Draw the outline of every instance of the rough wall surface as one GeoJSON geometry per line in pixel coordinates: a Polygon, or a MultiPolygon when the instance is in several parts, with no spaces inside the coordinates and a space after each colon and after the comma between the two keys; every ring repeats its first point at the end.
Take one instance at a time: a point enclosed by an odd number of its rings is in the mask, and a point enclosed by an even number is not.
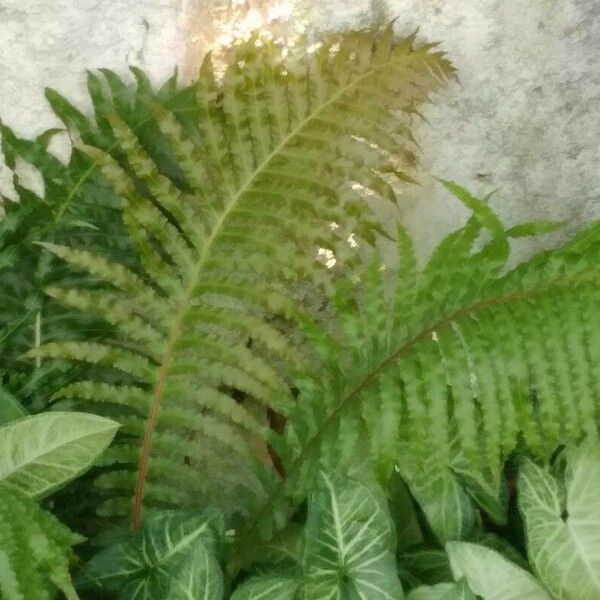
{"type": "MultiPolygon", "coordinates": [[[[490,202],[508,222],[537,218],[570,219],[574,228],[585,218],[600,218],[600,0],[480,0],[476,2],[461,0],[388,0],[384,2],[353,0],[351,13],[353,22],[366,24],[373,18],[397,18],[396,29],[406,34],[419,27],[420,37],[426,40],[439,40],[457,67],[461,83],[446,91],[426,113],[430,125],[421,128],[420,137],[425,163],[434,175],[453,179],[482,194],[498,189],[490,202]]],[[[404,217],[424,248],[430,247],[441,232],[455,225],[463,214],[433,180],[429,179],[418,192],[404,201],[404,217]]],[[[297,0],[305,7],[309,21],[324,29],[350,25],[345,0],[322,2],[315,0],[297,0]]]]}
{"type": "MultiPolygon", "coordinates": [[[[186,9],[185,0],[0,0],[0,118],[22,135],[33,135],[57,124],[44,98],[44,87],[53,86],[80,107],[87,107],[87,96],[85,84],[85,70],[106,67],[125,72],[129,63],[142,67],[159,79],[165,78],[172,72],[174,65],[182,61],[185,53],[185,21],[186,9]]],[[[9,174],[0,160],[0,182],[6,184],[9,174]]]]}
{"type": "MultiPolygon", "coordinates": [[[[23,133],[34,133],[54,123],[43,102],[42,86],[51,84],[81,104],[84,100],[83,69],[107,65],[122,72],[128,62],[145,67],[157,78],[165,77],[177,61],[193,67],[210,40],[231,31],[223,26],[233,9],[247,14],[251,9],[285,21],[284,27],[297,28],[300,23],[313,36],[322,31],[369,25],[374,19],[396,18],[398,33],[408,33],[420,26],[420,38],[440,41],[459,70],[461,84],[450,88],[425,112],[430,124],[419,131],[425,165],[436,175],[454,179],[482,194],[498,188],[491,201],[509,223],[526,218],[570,218],[575,226],[581,219],[600,215],[600,0],[478,0],[377,0],[125,0],[0,0],[0,116],[23,133]]],[[[464,214],[429,177],[420,189],[403,200],[404,217],[425,250],[444,231],[458,223],[464,214]]]]}

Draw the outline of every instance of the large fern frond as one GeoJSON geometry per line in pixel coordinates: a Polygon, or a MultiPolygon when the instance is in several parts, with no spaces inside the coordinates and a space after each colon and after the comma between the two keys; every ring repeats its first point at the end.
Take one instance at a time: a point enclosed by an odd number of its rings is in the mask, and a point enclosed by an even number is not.
{"type": "Polygon", "coordinates": [[[80,271],[104,281],[110,289],[52,287],[49,296],[111,323],[115,334],[103,343],[80,342],[45,344],[31,355],[80,361],[112,368],[111,374],[65,387],[55,396],[119,419],[125,433],[106,460],[110,469],[97,481],[111,496],[100,509],[107,515],[132,515],[134,528],[139,524],[143,506],[197,505],[203,498],[218,498],[223,507],[247,504],[240,490],[227,484],[228,477],[260,498],[279,481],[271,467],[248,467],[254,437],[278,449],[282,440],[265,423],[264,408],[285,417],[294,409],[289,374],[303,359],[274,321],[266,322],[265,315],[292,317],[310,329],[295,298],[297,284],[326,285],[325,267],[315,260],[318,247],[327,247],[349,267],[353,252],[343,236],[332,236],[330,224],[371,244],[380,228],[364,193],[393,200],[392,180],[410,180],[416,156],[409,128],[418,106],[454,71],[444,57],[429,46],[415,46],[413,39],[393,42],[391,26],[374,41],[371,33],[354,33],[330,41],[315,54],[282,61],[277,45],[250,42],[239,47],[232,63],[219,81],[208,58],[194,87],[194,108],[183,117],[154,102],[148,105],[184,180],[183,184],[156,163],[145,139],[134,132],[116,112],[105,120],[128,164],[125,168],[106,151],[87,145],[85,151],[96,161],[125,204],[124,219],[143,268],[134,271],[89,251],[48,243],[42,247],[80,271]]]}
{"type": "Polygon", "coordinates": [[[286,484],[278,487],[238,535],[242,550],[258,532],[270,532],[274,521],[282,523],[306,486],[322,463],[354,465],[366,460],[386,479],[396,463],[418,497],[423,479],[429,482],[455,477],[496,519],[503,519],[501,474],[504,462],[520,441],[537,455],[548,456],[560,445],[586,436],[596,438],[600,421],[600,313],[596,310],[600,294],[600,226],[597,222],[563,247],[539,254],[509,271],[510,238],[548,230],[548,224],[526,224],[507,230],[488,205],[454,183],[444,183],[473,213],[466,225],[443,240],[422,270],[418,268],[411,240],[401,228],[398,233],[399,256],[393,293],[386,288],[379,260],[375,260],[360,282],[343,282],[336,297],[336,313],[343,342],[327,354],[319,376],[298,381],[301,396],[289,416],[283,462],[286,484]]]}

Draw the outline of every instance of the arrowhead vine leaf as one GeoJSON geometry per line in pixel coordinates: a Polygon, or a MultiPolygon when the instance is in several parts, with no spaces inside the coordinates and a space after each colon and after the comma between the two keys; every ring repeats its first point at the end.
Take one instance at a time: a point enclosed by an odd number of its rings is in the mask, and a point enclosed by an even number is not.
{"type": "Polygon", "coordinates": [[[568,600],[590,600],[600,597],[600,450],[596,445],[589,443],[567,452],[568,460],[564,486],[547,471],[529,460],[524,463],[519,473],[519,506],[525,520],[529,557],[541,580],[557,598],[568,600]]]}
{"type": "Polygon", "coordinates": [[[212,510],[196,514],[177,511],[163,511],[150,516],[137,534],[122,542],[111,546],[97,554],[85,567],[81,576],[81,586],[112,593],[122,600],[182,600],[188,598],[197,598],[200,594],[208,600],[221,599],[223,591],[222,573],[217,558],[221,554],[224,532],[224,524],[222,516],[212,510]]]}
{"type": "Polygon", "coordinates": [[[551,600],[550,596],[544,588],[531,574],[509,561],[496,551],[476,544],[464,542],[449,542],[446,547],[453,573],[456,579],[465,578],[470,588],[485,600],[551,600]]]}
{"type": "Polygon", "coordinates": [[[118,424],[108,419],[88,414],[50,412],[23,418],[0,427],[0,487],[18,491],[30,497],[41,498],[75,478],[88,469],[111,442],[118,428],[118,424]]]}

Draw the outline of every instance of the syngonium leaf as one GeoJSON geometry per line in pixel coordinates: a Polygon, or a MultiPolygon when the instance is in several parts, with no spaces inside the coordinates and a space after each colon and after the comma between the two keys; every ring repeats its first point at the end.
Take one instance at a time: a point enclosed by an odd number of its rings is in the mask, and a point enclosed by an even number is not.
{"type": "Polygon", "coordinates": [[[69,573],[70,564],[75,561],[71,547],[82,540],[73,534],[49,513],[41,509],[35,501],[19,493],[0,487],[0,597],[4,600],[48,600],[56,597],[56,592],[61,591],[67,600],[79,600],[69,573]]]}
{"type": "Polygon", "coordinates": [[[412,460],[410,454],[403,452],[398,464],[399,471],[407,483],[412,493],[426,516],[428,522],[439,541],[443,544],[447,541],[465,539],[471,532],[475,524],[476,514],[475,506],[458,479],[448,468],[441,465],[438,457],[432,452],[430,458],[423,461],[419,464],[412,460]]]}
{"type": "Polygon", "coordinates": [[[305,600],[321,599],[336,600],[402,600],[403,594],[395,563],[395,530],[382,493],[377,487],[368,486],[338,473],[321,471],[318,476],[316,484],[309,501],[307,522],[303,534],[300,564],[285,571],[254,577],[240,586],[233,596],[233,600],[277,599],[284,600],[300,599],[305,600]]]}
{"type": "Polygon", "coordinates": [[[232,596],[230,600],[296,600],[296,595],[301,583],[298,577],[287,575],[263,575],[252,578],[238,587],[232,596]]]}
{"type": "Polygon", "coordinates": [[[476,600],[475,596],[464,579],[456,583],[443,583],[432,586],[421,586],[411,591],[407,596],[407,600],[476,600]]]}
{"type": "Polygon", "coordinates": [[[452,569],[455,579],[465,578],[470,588],[484,600],[551,600],[550,596],[544,587],[528,572],[517,565],[512,563],[499,553],[483,546],[467,542],[449,542],[446,547],[452,569]]]}
{"type": "Polygon", "coordinates": [[[370,488],[340,475],[321,472],[310,500],[303,551],[304,591],[306,598],[322,598],[356,600],[400,600],[403,596],[395,565],[395,536],[394,527],[386,507],[381,498],[370,488]]]}
{"type": "MultiPolygon", "coordinates": [[[[204,600],[222,600],[224,591],[223,577],[220,565],[214,553],[214,549],[205,544],[199,544],[181,564],[178,569],[174,570],[169,576],[170,582],[165,596],[165,600],[204,600]]],[[[155,590],[150,590],[153,595],[149,597],[158,599],[155,590]]]]}
{"type": "Polygon", "coordinates": [[[220,513],[210,510],[199,513],[193,513],[181,511],[160,511],[151,515],[145,520],[141,529],[126,540],[108,547],[93,557],[84,567],[80,581],[82,587],[115,594],[119,600],[180,600],[203,597],[209,600],[220,600],[223,593],[223,580],[218,560],[220,556],[224,537],[224,521],[220,513]]]}
{"type": "Polygon", "coordinates": [[[600,597],[600,449],[596,444],[585,443],[576,449],[568,449],[564,486],[545,469],[528,460],[522,465],[518,480],[519,507],[525,522],[529,558],[540,578],[558,600],[595,600],[600,597]]]}
{"type": "Polygon", "coordinates": [[[119,426],[116,422],[96,415],[79,413],[48,412],[23,418],[0,427],[0,487],[16,490],[28,496],[41,498],[73,479],[88,469],[111,442],[119,426]]]}
{"type": "Polygon", "coordinates": [[[441,583],[449,581],[453,579],[447,555],[445,551],[440,548],[434,548],[422,545],[415,548],[404,551],[399,555],[399,569],[402,582],[406,582],[409,587],[416,587],[422,585],[432,586],[441,583]]]}

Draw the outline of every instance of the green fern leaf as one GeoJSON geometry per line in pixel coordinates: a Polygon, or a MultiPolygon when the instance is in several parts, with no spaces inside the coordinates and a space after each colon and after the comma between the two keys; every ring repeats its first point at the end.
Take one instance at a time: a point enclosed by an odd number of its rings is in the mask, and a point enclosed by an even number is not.
{"type": "MultiPolygon", "coordinates": [[[[237,537],[241,548],[258,532],[269,531],[264,524],[282,511],[284,497],[299,501],[322,463],[355,465],[358,456],[366,461],[365,442],[371,447],[371,462],[383,479],[394,463],[413,467],[403,473],[414,490],[422,488],[421,474],[434,475],[427,483],[443,478],[468,507],[470,495],[501,523],[506,517],[506,486],[502,474],[503,464],[521,439],[537,456],[548,457],[558,445],[577,441],[584,435],[597,438],[599,421],[597,360],[600,347],[600,324],[595,306],[599,292],[599,226],[596,222],[565,246],[542,253],[508,271],[509,248],[508,233],[487,204],[455,184],[446,182],[446,187],[473,212],[465,227],[444,239],[421,271],[415,275],[411,243],[400,234],[400,261],[396,290],[391,292],[370,273],[359,283],[343,282],[337,309],[341,342],[333,359],[323,360],[319,384],[299,383],[299,403],[289,415],[286,439],[292,455],[283,464],[287,484],[274,489],[237,537]],[[385,407],[390,396],[396,397],[397,456],[391,463],[389,449],[382,449],[376,434],[388,428],[389,414],[385,407]],[[352,439],[344,433],[344,422],[352,418],[357,426],[352,439]],[[381,312],[394,312],[384,328],[373,316],[381,312]],[[387,419],[377,427],[378,411],[387,419]],[[381,468],[382,456],[388,465],[381,468]]],[[[434,518],[433,525],[440,537],[465,535],[460,526],[447,529],[434,518]]],[[[430,516],[444,513],[441,505],[430,505],[430,516]]]]}
{"type": "MultiPolygon", "coordinates": [[[[266,426],[266,413],[287,417],[294,406],[289,376],[311,357],[301,356],[283,332],[282,320],[296,322],[305,333],[318,336],[322,354],[328,342],[304,314],[297,296],[304,285],[328,288],[327,270],[316,259],[318,247],[329,247],[349,270],[358,258],[343,236],[332,235],[330,223],[371,243],[381,228],[363,194],[393,200],[391,182],[414,170],[414,146],[408,128],[417,106],[454,73],[447,60],[428,46],[416,47],[413,40],[391,43],[391,30],[375,41],[370,33],[352,33],[326,43],[317,55],[305,55],[282,62],[277,45],[242,44],[222,80],[218,81],[208,58],[194,86],[193,108],[186,119],[150,98],[145,103],[160,131],[160,144],[168,146],[184,181],[157,162],[155,148],[123,118],[122,84],[114,75],[107,78],[115,101],[112,115],[97,100],[96,105],[119,148],[117,153],[92,142],[83,147],[124,202],[123,216],[142,268],[131,269],[85,250],[45,243],[44,248],[80,271],[103,281],[110,290],[51,288],[48,293],[73,307],[109,321],[114,329],[104,345],[89,342],[47,344],[30,353],[30,357],[87,361],[99,387],[75,399],[76,386],[53,395],[79,405],[119,418],[123,425],[122,447],[114,452],[115,470],[98,480],[103,489],[114,488],[111,499],[100,507],[102,514],[131,515],[134,528],[140,523],[143,506],[190,506],[215,501],[228,510],[248,510],[280,483],[265,447],[284,455],[288,452],[281,437],[266,426]],[[133,385],[148,395],[149,405],[141,407],[137,390],[128,405],[126,397],[133,385]],[[224,397],[235,392],[244,398],[241,409],[224,397]],[[104,385],[110,384],[117,400],[108,406],[104,385]],[[102,366],[113,366],[112,375],[97,374],[102,366]],[[183,476],[186,470],[203,477],[183,476]]],[[[347,449],[352,447],[353,422],[346,421],[347,449]]]]}
{"type": "MultiPolygon", "coordinates": [[[[8,166],[14,169],[18,161],[27,163],[40,174],[44,188],[42,197],[24,187],[16,172],[13,179],[19,202],[5,201],[2,206],[4,214],[0,222],[0,270],[3,284],[0,290],[0,305],[4,308],[0,317],[0,369],[5,387],[34,413],[46,407],[47,400],[58,388],[82,375],[73,364],[38,360],[34,365],[19,359],[24,352],[45,342],[74,337],[105,337],[108,329],[101,320],[82,313],[75,313],[44,294],[44,286],[75,285],[77,278],[72,270],[65,272],[62,263],[35,245],[35,241],[44,240],[99,251],[130,266],[138,264],[121,217],[121,201],[100,174],[97,166],[80,150],[73,147],[67,165],[57,159],[48,148],[53,137],[66,131],[54,128],[31,140],[20,139],[5,124],[0,124],[2,147],[8,166]]],[[[126,164],[114,137],[106,133],[107,118],[118,103],[120,117],[146,140],[157,162],[180,182],[181,174],[174,166],[165,144],[155,144],[161,134],[146,106],[149,100],[184,111],[185,91],[168,86],[154,93],[145,83],[118,89],[118,102],[102,79],[90,72],[88,83],[95,111],[96,122],[88,118],[54,90],[47,90],[46,95],[55,113],[64,123],[71,137],[102,148],[126,164]]]]}
{"type": "Polygon", "coordinates": [[[0,486],[0,596],[7,600],[48,600],[55,597],[57,592],[61,590],[67,600],[78,600],[78,596],[71,581],[69,569],[74,557],[71,547],[82,540],[73,534],[50,514],[44,511],[32,499],[0,486]]]}

